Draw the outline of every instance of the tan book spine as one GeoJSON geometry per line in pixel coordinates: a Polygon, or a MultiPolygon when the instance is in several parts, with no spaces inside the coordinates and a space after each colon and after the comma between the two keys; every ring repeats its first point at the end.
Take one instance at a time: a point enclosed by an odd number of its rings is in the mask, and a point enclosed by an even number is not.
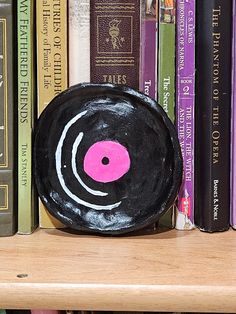
{"type": "Polygon", "coordinates": [[[32,149],[33,141],[32,137],[35,121],[36,92],[35,87],[36,80],[35,75],[35,13],[35,0],[17,0],[17,23],[18,71],[18,147],[18,229],[18,233],[23,234],[31,234],[38,225],[38,213],[37,202],[32,173],[32,149]]]}
{"type": "Polygon", "coordinates": [[[77,83],[90,82],[90,0],[69,0],[69,64],[69,85],[71,86],[77,84],[77,83]]]}
{"type": "MultiPolygon", "coordinates": [[[[67,65],[68,61],[67,46],[67,1],[65,0],[55,1],[45,0],[43,1],[36,1],[37,39],[37,73],[38,83],[37,88],[38,100],[38,114],[40,115],[43,110],[53,98],[68,87],[68,74],[67,65]]],[[[62,227],[62,224],[51,216],[40,201],[39,208],[39,223],[41,228],[49,228],[62,227]]]]}

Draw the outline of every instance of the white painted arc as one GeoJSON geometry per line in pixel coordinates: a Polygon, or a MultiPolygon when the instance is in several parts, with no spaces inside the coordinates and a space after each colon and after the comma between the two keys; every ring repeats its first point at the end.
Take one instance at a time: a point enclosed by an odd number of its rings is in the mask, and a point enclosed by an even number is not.
{"type": "Polygon", "coordinates": [[[107,196],[108,194],[101,191],[95,190],[92,189],[85,184],[82,180],[77,171],[76,162],[76,157],[77,151],[83,137],[83,133],[81,132],[80,132],[75,141],[73,145],[72,152],[72,162],[71,160],[72,166],[72,170],[74,175],[78,181],[83,187],[85,189],[90,193],[97,196],[107,196]]]}
{"type": "Polygon", "coordinates": [[[117,207],[121,204],[121,202],[113,203],[115,204],[103,205],[99,205],[90,203],[85,201],[81,199],[76,195],[72,193],[66,185],[61,171],[62,165],[61,163],[62,151],[63,144],[66,137],[68,131],[71,126],[83,116],[88,112],[84,111],[78,114],[67,123],[63,131],[57,146],[56,152],[55,154],[56,170],[59,181],[65,193],[72,199],[79,204],[83,205],[90,208],[97,210],[111,210],[117,207]]]}

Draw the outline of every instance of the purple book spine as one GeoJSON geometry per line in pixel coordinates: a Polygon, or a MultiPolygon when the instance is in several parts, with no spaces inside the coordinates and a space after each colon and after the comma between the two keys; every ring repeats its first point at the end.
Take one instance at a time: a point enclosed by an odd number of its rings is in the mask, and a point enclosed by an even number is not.
{"type": "Polygon", "coordinates": [[[231,224],[234,229],[236,229],[236,4],[234,0],[233,3],[233,31],[232,52],[232,111],[231,115],[232,119],[231,124],[232,128],[231,133],[232,134],[231,139],[231,194],[231,224]]]}
{"type": "Polygon", "coordinates": [[[157,62],[156,58],[157,52],[157,31],[156,8],[155,1],[145,1],[145,5],[143,2],[141,17],[141,51],[140,84],[140,91],[144,93],[152,98],[156,100],[157,98],[157,82],[156,84],[157,76],[157,68],[156,66],[157,62]]]}
{"type": "Polygon", "coordinates": [[[178,134],[182,152],[184,166],[183,181],[178,197],[178,207],[176,221],[176,229],[183,230],[194,228],[194,114],[195,92],[195,0],[179,0],[177,7],[177,92],[176,115],[176,119],[178,134]]]}

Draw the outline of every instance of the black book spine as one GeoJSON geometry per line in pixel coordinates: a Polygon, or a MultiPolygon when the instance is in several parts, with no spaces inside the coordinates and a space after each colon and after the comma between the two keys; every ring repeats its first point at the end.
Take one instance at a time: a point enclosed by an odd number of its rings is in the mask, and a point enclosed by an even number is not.
{"type": "Polygon", "coordinates": [[[0,0],[0,236],[6,236],[13,235],[16,231],[17,206],[16,197],[16,164],[15,147],[17,147],[16,138],[16,119],[17,109],[15,100],[16,94],[15,86],[16,74],[14,71],[15,67],[16,51],[14,47],[16,40],[15,36],[16,32],[15,15],[15,7],[16,1],[12,0],[0,0]]]}
{"type": "Polygon", "coordinates": [[[223,231],[229,229],[230,187],[230,106],[231,84],[231,46],[232,0],[197,0],[196,25],[196,134],[195,153],[196,175],[195,179],[196,185],[196,195],[195,202],[196,206],[195,215],[195,224],[202,230],[210,232],[223,231]]]}

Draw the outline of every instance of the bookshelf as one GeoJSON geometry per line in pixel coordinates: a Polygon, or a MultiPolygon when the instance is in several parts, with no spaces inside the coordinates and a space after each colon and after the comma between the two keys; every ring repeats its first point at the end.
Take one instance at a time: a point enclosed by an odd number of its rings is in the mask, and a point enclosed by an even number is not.
{"type": "Polygon", "coordinates": [[[98,310],[153,311],[159,311],[232,312],[236,312],[236,233],[232,230],[223,233],[207,234],[197,231],[160,231],[156,234],[144,235],[133,235],[129,237],[103,237],[70,233],[65,230],[49,230],[38,230],[30,236],[17,235],[7,238],[0,238],[0,308],[8,308],[23,309],[30,308],[98,310]]]}

